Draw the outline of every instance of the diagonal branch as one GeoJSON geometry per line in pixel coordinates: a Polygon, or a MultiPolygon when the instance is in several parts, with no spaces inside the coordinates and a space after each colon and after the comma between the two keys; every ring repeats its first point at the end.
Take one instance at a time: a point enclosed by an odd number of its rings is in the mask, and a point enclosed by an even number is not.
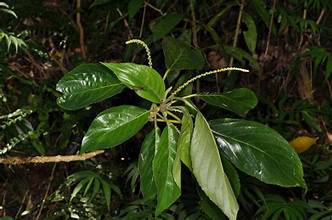
{"type": "Polygon", "coordinates": [[[104,150],[98,150],[96,151],[95,151],[78,155],[66,155],[46,156],[25,157],[16,157],[0,158],[0,164],[13,165],[18,165],[36,163],[54,163],[65,162],[80,161],[89,159],[98,155],[104,153],[104,150]]]}

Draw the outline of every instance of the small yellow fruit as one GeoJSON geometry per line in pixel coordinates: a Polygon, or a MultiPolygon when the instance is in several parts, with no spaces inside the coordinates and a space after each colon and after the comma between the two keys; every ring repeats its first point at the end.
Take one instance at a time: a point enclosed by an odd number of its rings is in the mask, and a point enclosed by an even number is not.
{"type": "Polygon", "coordinates": [[[301,153],[307,151],[311,146],[315,144],[318,139],[318,137],[314,138],[306,136],[300,136],[290,141],[289,144],[294,148],[297,153],[301,153]]]}

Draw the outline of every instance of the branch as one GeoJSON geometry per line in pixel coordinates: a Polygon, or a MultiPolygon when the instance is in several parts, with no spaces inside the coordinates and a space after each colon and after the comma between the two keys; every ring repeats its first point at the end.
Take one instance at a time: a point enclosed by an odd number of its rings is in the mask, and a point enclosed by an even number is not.
{"type": "Polygon", "coordinates": [[[0,164],[13,165],[18,165],[36,163],[54,163],[65,162],[80,161],[89,159],[98,155],[104,153],[104,150],[98,150],[96,151],[95,151],[78,155],[66,155],[46,156],[25,157],[16,157],[0,158],[0,164]]]}
{"type": "Polygon", "coordinates": [[[79,33],[80,48],[81,50],[82,57],[85,61],[87,57],[86,53],[86,50],[84,40],[84,31],[83,26],[81,22],[81,0],[77,0],[76,3],[76,22],[79,33]]]}

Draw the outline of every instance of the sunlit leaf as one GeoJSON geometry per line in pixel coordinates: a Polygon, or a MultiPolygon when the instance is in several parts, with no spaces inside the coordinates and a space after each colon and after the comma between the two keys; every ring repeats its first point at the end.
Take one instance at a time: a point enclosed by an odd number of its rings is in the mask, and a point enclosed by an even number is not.
{"type": "Polygon", "coordinates": [[[180,189],[174,179],[173,174],[173,166],[176,155],[176,147],[178,135],[176,129],[173,125],[167,125],[163,131],[161,136],[160,141],[155,157],[153,161],[153,174],[157,190],[157,199],[156,216],[157,216],[166,209],[168,208],[177,200],[181,193],[180,189]]]}
{"type": "Polygon", "coordinates": [[[155,153],[155,146],[156,140],[155,136],[159,133],[154,131],[156,130],[152,130],[149,134],[146,135],[142,144],[139,156],[138,165],[138,167],[140,175],[140,189],[143,194],[144,198],[147,199],[154,197],[156,193],[155,183],[153,178],[152,163],[155,153]]]}
{"type": "Polygon", "coordinates": [[[218,148],[211,130],[206,120],[201,113],[198,113],[196,117],[190,152],[191,153],[191,157],[193,173],[202,189],[212,202],[214,202],[225,214],[230,220],[236,220],[237,214],[239,207],[231,186],[227,177],[224,172],[224,171],[219,154],[218,148]]]}
{"type": "Polygon", "coordinates": [[[137,95],[152,102],[157,103],[161,102],[165,95],[165,85],[163,80],[159,73],[154,69],[147,66],[131,63],[102,63],[107,67],[113,71],[119,80],[129,88],[135,91],[137,95]]]}
{"type": "Polygon", "coordinates": [[[286,140],[274,130],[257,122],[235,119],[217,119],[210,122],[211,127],[217,139],[217,142],[226,156],[237,168],[246,173],[257,178],[265,183],[274,184],[286,187],[296,187],[294,186],[306,187],[303,177],[303,171],[301,162],[295,151],[291,148],[286,140]]]}
{"type": "Polygon", "coordinates": [[[120,144],[127,140],[136,134],[145,124],[148,120],[148,111],[144,109],[135,106],[121,105],[123,106],[113,107],[108,109],[100,113],[94,120],[91,124],[88,130],[83,139],[82,144],[81,151],[83,152],[95,150],[100,149],[106,149],[111,148],[120,144]]]}
{"type": "Polygon", "coordinates": [[[57,91],[61,92],[62,96],[58,98],[57,102],[62,108],[70,110],[76,110],[97,102],[101,101],[105,99],[113,96],[121,92],[124,86],[116,77],[111,71],[102,65],[98,64],[82,64],[75,68],[64,76],[57,84],[57,91]]]}

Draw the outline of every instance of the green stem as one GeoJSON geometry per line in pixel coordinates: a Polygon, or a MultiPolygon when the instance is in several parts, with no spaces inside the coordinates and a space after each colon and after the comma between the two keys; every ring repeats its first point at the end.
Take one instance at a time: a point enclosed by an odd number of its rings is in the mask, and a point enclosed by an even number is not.
{"type": "Polygon", "coordinates": [[[249,72],[249,70],[241,68],[233,67],[226,67],[228,68],[224,68],[207,72],[206,72],[195,77],[194,77],[183,84],[174,91],[169,97],[166,101],[166,102],[172,99],[182,90],[191,83],[203,77],[214,74],[222,72],[235,70],[238,71],[245,72],[249,72]]]}

